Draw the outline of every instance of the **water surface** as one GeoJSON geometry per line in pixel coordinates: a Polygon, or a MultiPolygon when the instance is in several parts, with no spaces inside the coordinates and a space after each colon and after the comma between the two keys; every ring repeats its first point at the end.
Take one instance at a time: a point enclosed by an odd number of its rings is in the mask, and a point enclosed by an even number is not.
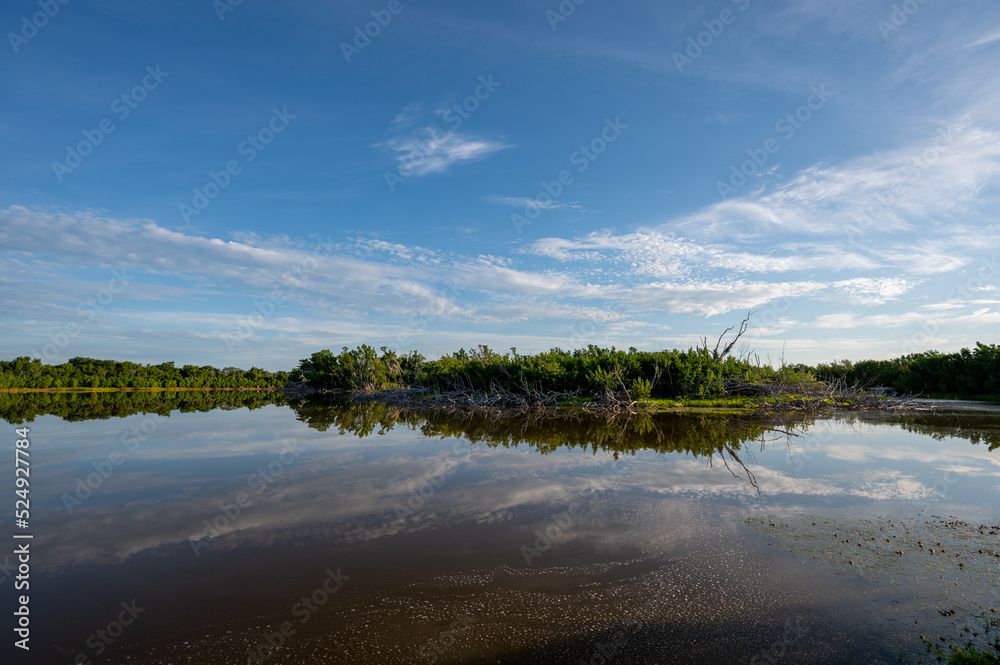
{"type": "MultiPolygon", "coordinates": [[[[898,652],[918,653],[918,635],[954,637],[984,608],[1000,607],[1000,426],[996,407],[943,406],[938,413],[763,422],[730,414],[667,414],[608,423],[574,417],[532,418],[410,412],[378,405],[287,404],[261,395],[187,396],[180,402],[150,394],[127,397],[78,396],[0,401],[9,422],[29,420],[32,445],[32,663],[472,663],[861,662],[895,662],[898,652]]],[[[12,612],[11,576],[0,583],[12,612]]],[[[3,521],[12,526],[11,483],[3,521]]]]}

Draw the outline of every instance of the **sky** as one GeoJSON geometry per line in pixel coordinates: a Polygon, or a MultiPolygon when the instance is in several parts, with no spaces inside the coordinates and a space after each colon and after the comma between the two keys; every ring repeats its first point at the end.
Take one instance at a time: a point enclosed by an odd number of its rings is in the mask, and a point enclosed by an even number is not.
{"type": "Polygon", "coordinates": [[[522,353],[600,345],[651,350],[709,344],[753,312],[738,352],[771,364],[873,358],[999,342],[1000,6],[987,0],[825,0],[626,2],[531,0],[482,3],[421,0],[327,1],[208,0],[144,3],[104,0],[18,0],[4,3],[0,15],[0,360],[28,355],[55,364],[76,356],[287,371],[315,351],[364,344],[435,356],[481,344],[522,353]]]}

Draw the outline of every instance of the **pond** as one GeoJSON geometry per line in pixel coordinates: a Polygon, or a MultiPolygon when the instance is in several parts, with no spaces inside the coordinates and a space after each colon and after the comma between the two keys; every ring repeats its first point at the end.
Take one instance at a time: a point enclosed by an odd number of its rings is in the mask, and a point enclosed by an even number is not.
{"type": "Polygon", "coordinates": [[[18,543],[30,542],[30,663],[591,663],[896,662],[900,651],[912,662],[923,650],[920,635],[940,643],[984,640],[982,615],[1000,606],[1000,415],[998,406],[938,403],[936,411],[902,415],[840,415],[765,421],[734,413],[667,413],[607,421],[568,414],[516,416],[408,411],[376,404],[285,403],[278,395],[133,393],[112,395],[0,396],[0,413],[7,419],[4,522],[10,533],[31,534],[0,552],[5,617],[13,628],[18,543]],[[31,518],[27,531],[14,528],[14,443],[18,426],[30,428],[31,518]]]}

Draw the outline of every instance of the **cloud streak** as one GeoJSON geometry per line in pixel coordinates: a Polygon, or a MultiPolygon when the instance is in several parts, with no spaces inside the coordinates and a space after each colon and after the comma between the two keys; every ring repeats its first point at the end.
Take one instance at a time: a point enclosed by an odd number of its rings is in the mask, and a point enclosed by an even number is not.
{"type": "Polygon", "coordinates": [[[577,202],[562,202],[555,200],[540,200],[535,198],[512,196],[491,195],[482,199],[488,203],[521,209],[528,208],[532,208],[540,210],[552,210],[567,209],[582,212],[584,211],[583,207],[577,202]]]}
{"type": "Polygon", "coordinates": [[[395,153],[395,157],[400,175],[404,177],[415,176],[420,177],[445,172],[455,165],[483,160],[496,152],[512,147],[501,142],[476,138],[470,135],[456,131],[443,131],[431,126],[409,130],[406,135],[391,138],[382,145],[395,153]]]}
{"type": "Polygon", "coordinates": [[[981,211],[980,193],[1000,175],[1000,132],[973,125],[967,120],[959,120],[937,130],[932,137],[909,146],[858,158],[837,166],[816,165],[805,169],[787,182],[776,182],[742,197],[716,203],[671,223],[669,227],[696,237],[709,237],[745,240],[779,236],[840,236],[848,239],[912,231],[919,229],[941,230],[952,218],[981,211]]]}

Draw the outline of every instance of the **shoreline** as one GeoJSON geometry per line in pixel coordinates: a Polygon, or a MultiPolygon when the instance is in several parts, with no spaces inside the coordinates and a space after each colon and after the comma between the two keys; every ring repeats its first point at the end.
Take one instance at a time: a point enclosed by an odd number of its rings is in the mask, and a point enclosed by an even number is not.
{"type": "Polygon", "coordinates": [[[539,391],[526,392],[461,390],[446,392],[417,388],[349,392],[319,389],[300,383],[284,387],[282,391],[289,400],[352,400],[380,403],[404,408],[478,411],[537,412],[561,409],[570,409],[607,415],[651,413],[708,412],[759,415],[814,414],[838,412],[932,412],[936,407],[915,402],[913,396],[891,397],[862,392],[845,395],[837,393],[818,395],[802,392],[768,395],[726,395],[713,397],[635,398],[628,391],[585,397],[576,392],[566,393],[539,391]]]}
{"type": "Polygon", "coordinates": [[[931,411],[934,406],[923,406],[920,401],[956,401],[970,403],[1000,403],[1000,396],[939,394],[900,397],[890,404],[869,403],[861,408],[849,404],[797,398],[782,401],[763,402],[757,397],[742,395],[729,395],[699,398],[691,397],[635,399],[623,394],[606,403],[596,399],[588,401],[578,395],[560,401],[561,394],[537,394],[530,396],[489,394],[476,391],[465,393],[449,393],[409,389],[372,392],[352,392],[318,389],[298,384],[289,386],[261,388],[241,387],[114,388],[90,387],[66,388],[16,388],[0,389],[0,394],[43,394],[146,393],[207,393],[228,392],[251,393],[279,393],[292,400],[330,400],[347,399],[378,402],[412,408],[496,409],[513,411],[557,408],[582,410],[656,413],[709,412],[757,414],[764,413],[810,413],[840,411],[931,411]]]}

